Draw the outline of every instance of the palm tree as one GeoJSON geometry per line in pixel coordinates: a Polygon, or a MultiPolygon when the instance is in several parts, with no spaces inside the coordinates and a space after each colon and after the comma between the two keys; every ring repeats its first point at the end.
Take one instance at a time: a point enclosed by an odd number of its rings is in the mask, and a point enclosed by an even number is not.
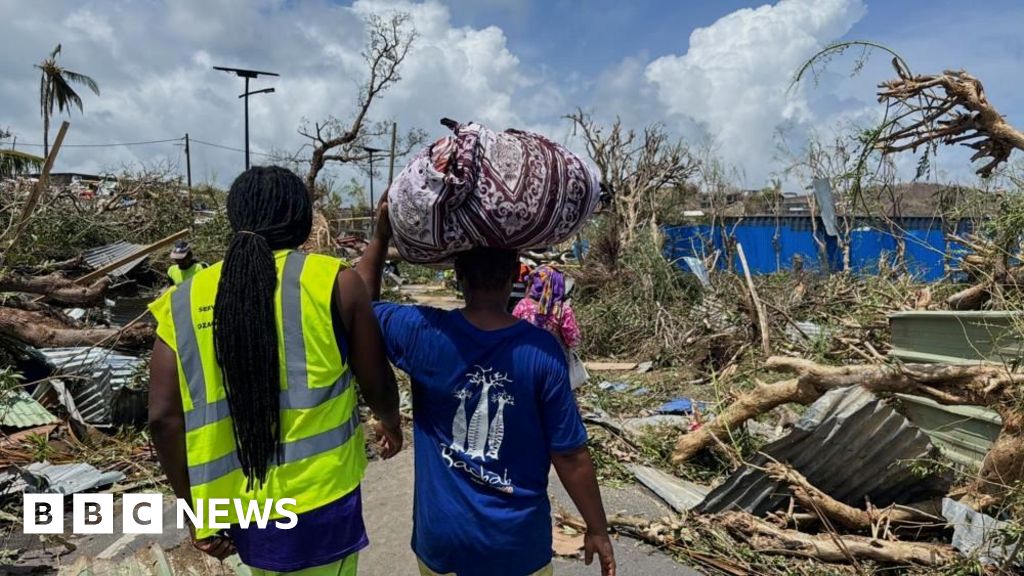
{"type": "Polygon", "coordinates": [[[55,106],[58,112],[68,112],[74,105],[83,111],[82,100],[76,91],[72,88],[72,84],[84,85],[98,96],[100,94],[98,85],[91,77],[65,69],[57,63],[56,59],[62,50],[59,43],[48,58],[35,66],[41,70],[40,95],[40,104],[44,125],[44,157],[48,155],[48,135],[50,119],[53,114],[55,106]]]}

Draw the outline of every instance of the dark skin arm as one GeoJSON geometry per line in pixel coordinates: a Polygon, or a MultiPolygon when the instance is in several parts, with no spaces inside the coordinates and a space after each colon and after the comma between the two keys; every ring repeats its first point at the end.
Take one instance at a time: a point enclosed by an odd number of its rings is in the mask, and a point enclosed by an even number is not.
{"type": "Polygon", "coordinates": [[[387,361],[379,324],[371,306],[370,298],[361,277],[353,269],[339,273],[334,293],[334,305],[339,312],[344,325],[350,350],[349,362],[366,403],[380,421],[376,428],[381,456],[386,459],[400,451],[403,443],[399,410],[399,393],[393,372],[387,361]]]}
{"type": "MultiPolygon", "coordinates": [[[[158,459],[177,498],[191,501],[187,465],[184,418],[181,395],[178,380],[176,353],[161,340],[157,339],[154,345],[150,366],[149,411],[149,424],[158,459]]],[[[229,538],[215,536],[193,542],[196,548],[220,560],[236,552],[229,538]]]]}
{"type": "Polygon", "coordinates": [[[583,518],[587,526],[585,537],[585,565],[591,565],[595,552],[599,558],[602,576],[615,576],[616,568],[614,554],[608,533],[607,522],[592,460],[588,448],[584,446],[573,451],[562,453],[551,453],[551,461],[561,481],[583,518]]]}
{"type": "Polygon", "coordinates": [[[370,296],[373,301],[379,300],[381,289],[381,281],[383,269],[387,256],[389,243],[392,235],[388,210],[387,196],[385,192],[377,209],[376,225],[373,236],[356,266],[356,271],[362,279],[370,296]]]}

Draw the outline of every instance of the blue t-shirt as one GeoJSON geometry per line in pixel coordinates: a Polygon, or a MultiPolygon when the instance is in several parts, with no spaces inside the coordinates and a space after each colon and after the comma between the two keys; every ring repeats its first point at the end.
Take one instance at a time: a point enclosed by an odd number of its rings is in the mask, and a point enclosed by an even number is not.
{"type": "Polygon", "coordinates": [[[551,562],[551,519],[547,488],[551,452],[568,452],[583,446],[588,439],[570,387],[564,351],[551,334],[524,321],[496,331],[480,331],[459,312],[384,303],[375,304],[390,361],[411,376],[413,393],[415,468],[413,550],[432,571],[460,576],[525,576],[551,562]]]}

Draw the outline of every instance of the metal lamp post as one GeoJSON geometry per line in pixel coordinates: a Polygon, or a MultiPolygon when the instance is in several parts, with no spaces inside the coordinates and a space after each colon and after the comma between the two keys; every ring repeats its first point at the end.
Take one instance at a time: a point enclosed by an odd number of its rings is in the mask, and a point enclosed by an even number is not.
{"type": "Polygon", "coordinates": [[[380,152],[384,152],[384,149],[377,148],[366,146],[362,146],[363,150],[367,152],[369,157],[370,187],[369,185],[370,195],[370,232],[373,233],[375,226],[375,202],[373,182],[374,180],[374,172],[373,168],[374,154],[380,152]]]}
{"type": "Polygon", "coordinates": [[[245,89],[243,94],[238,97],[244,100],[245,147],[245,167],[247,171],[250,167],[249,123],[249,114],[248,97],[251,95],[276,92],[274,88],[268,88],[249,92],[249,81],[260,76],[272,76],[276,77],[280,75],[275,73],[244,69],[214,66],[213,69],[235,74],[244,79],[244,85],[245,89]]]}

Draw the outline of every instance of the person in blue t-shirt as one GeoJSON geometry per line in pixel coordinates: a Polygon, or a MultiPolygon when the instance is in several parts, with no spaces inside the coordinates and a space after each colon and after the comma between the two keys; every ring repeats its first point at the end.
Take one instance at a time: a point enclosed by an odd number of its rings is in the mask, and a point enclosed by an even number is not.
{"type": "MultiPolygon", "coordinates": [[[[417,555],[422,575],[453,574],[457,576],[530,576],[551,574],[552,544],[551,513],[547,490],[551,464],[586,522],[585,559],[589,566],[596,552],[603,576],[615,576],[615,561],[594,467],[587,446],[587,435],[570,387],[566,355],[551,333],[514,317],[506,310],[513,282],[520,268],[516,251],[478,248],[456,256],[455,268],[465,294],[465,307],[455,311],[379,302],[375,306],[390,361],[411,376],[413,397],[415,472],[412,548],[417,555]]],[[[381,204],[375,234],[357,267],[373,298],[379,298],[381,273],[391,235],[385,199],[381,204]]]]}

